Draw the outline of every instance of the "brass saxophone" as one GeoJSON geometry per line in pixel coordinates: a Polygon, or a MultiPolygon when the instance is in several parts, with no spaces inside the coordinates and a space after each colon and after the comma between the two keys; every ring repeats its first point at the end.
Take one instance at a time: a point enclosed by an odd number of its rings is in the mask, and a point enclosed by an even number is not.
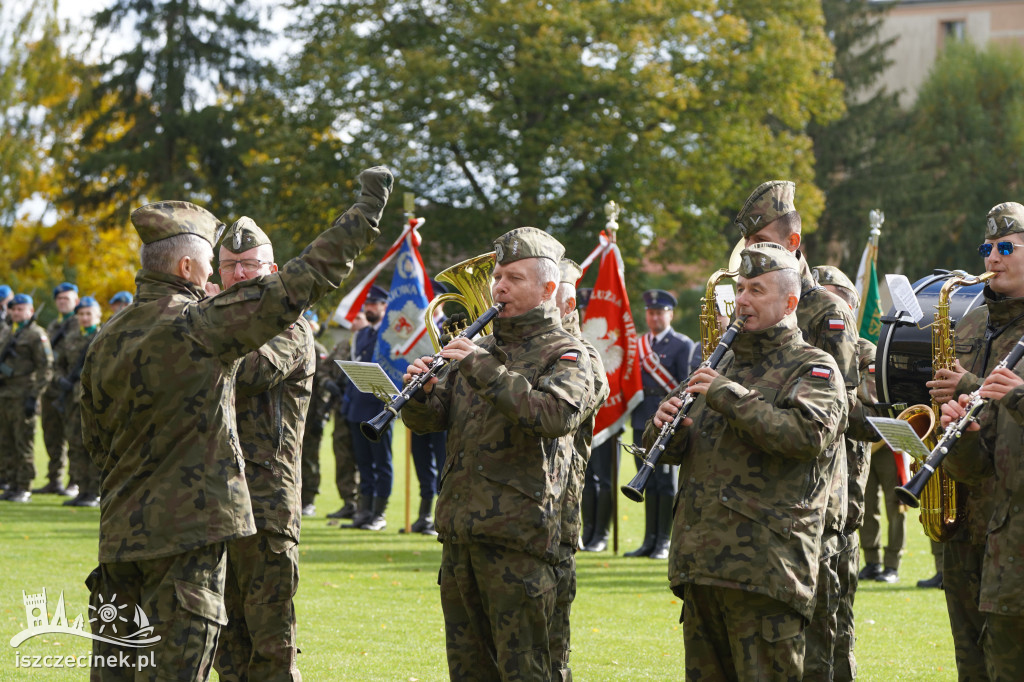
{"type": "Polygon", "coordinates": [[[721,338],[722,332],[718,322],[717,311],[717,296],[715,292],[715,288],[720,280],[727,277],[734,278],[738,276],[738,270],[731,270],[725,268],[715,271],[707,281],[705,295],[701,300],[699,319],[701,338],[702,359],[706,361],[716,349],[721,338]]]}
{"type": "MultiPolygon", "coordinates": [[[[926,536],[937,542],[945,542],[952,538],[962,522],[966,489],[950,477],[942,467],[938,467],[919,494],[921,514],[920,519],[926,536]]],[[[990,271],[976,277],[957,271],[941,286],[932,327],[932,360],[933,378],[939,369],[953,369],[956,358],[949,306],[949,300],[955,288],[986,282],[995,275],[990,271]]],[[[938,444],[939,407],[933,400],[931,406],[922,404],[907,407],[897,418],[907,421],[930,450],[938,444]]],[[[911,464],[911,470],[915,473],[921,468],[922,462],[916,461],[911,464]]]]}

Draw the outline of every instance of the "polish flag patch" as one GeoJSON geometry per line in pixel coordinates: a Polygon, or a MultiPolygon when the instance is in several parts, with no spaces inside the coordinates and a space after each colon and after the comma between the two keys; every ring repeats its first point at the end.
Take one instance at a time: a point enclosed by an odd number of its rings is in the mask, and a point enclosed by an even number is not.
{"type": "Polygon", "coordinates": [[[580,355],[579,351],[568,351],[562,355],[559,359],[564,360],[575,362],[579,360],[580,355]]]}
{"type": "Polygon", "coordinates": [[[845,330],[845,323],[843,319],[829,319],[829,330],[834,331],[840,331],[845,330]]]}
{"type": "Polygon", "coordinates": [[[875,372],[875,364],[873,363],[868,366],[868,373],[870,374],[874,374],[875,372]]]}
{"type": "Polygon", "coordinates": [[[812,367],[811,374],[813,377],[827,379],[831,377],[832,370],[828,368],[820,367],[812,367]]]}

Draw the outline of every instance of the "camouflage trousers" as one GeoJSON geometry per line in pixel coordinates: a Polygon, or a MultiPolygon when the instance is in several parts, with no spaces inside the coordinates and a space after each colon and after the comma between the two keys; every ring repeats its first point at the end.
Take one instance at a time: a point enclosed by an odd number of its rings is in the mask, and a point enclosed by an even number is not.
{"type": "Polygon", "coordinates": [[[227,575],[224,596],[229,623],[223,628],[215,659],[215,668],[223,682],[249,680],[274,681],[279,680],[298,681],[302,679],[296,664],[296,623],[293,599],[298,585],[298,549],[295,541],[277,533],[261,530],[255,535],[231,541],[228,545],[227,575]]]}
{"type": "Polygon", "coordinates": [[[557,581],[554,614],[549,625],[549,650],[552,669],[552,680],[568,682],[573,679],[569,668],[570,644],[570,615],[572,603],[575,599],[577,587],[575,557],[575,546],[563,542],[558,549],[559,564],[556,568],[557,581]]]}
{"type": "Polygon", "coordinates": [[[94,682],[112,680],[178,680],[185,682],[208,679],[221,628],[227,621],[223,598],[227,551],[224,543],[217,543],[194,550],[159,559],[131,562],[103,563],[88,576],[86,583],[90,592],[90,612],[93,616],[92,631],[97,634],[108,625],[101,607],[114,603],[119,610],[118,614],[127,620],[129,634],[138,626],[134,611],[136,605],[146,617],[153,629],[151,636],[160,638],[154,646],[139,649],[93,640],[93,655],[117,660],[126,655],[131,665],[124,667],[92,667],[90,679],[94,682]],[[154,668],[135,669],[137,657],[153,655],[154,668]]]}
{"type": "Polygon", "coordinates": [[[979,611],[978,603],[985,546],[954,540],[944,544],[942,558],[943,586],[955,649],[955,656],[959,682],[987,682],[988,678],[985,661],[985,654],[981,645],[981,637],[987,615],[979,611]]]}
{"type": "Polygon", "coordinates": [[[845,555],[841,552],[822,559],[819,564],[815,598],[815,610],[805,636],[804,680],[811,682],[818,681],[831,682],[834,674],[833,664],[838,628],[838,614],[841,592],[839,577],[839,565],[841,560],[845,560],[845,555]]]}
{"type": "Polygon", "coordinates": [[[735,589],[691,584],[685,587],[683,612],[685,668],[685,680],[796,681],[802,680],[805,649],[805,619],[788,605],[767,596],[735,589]]]}
{"type": "MultiPolygon", "coordinates": [[[[47,388],[42,394],[40,402],[40,422],[44,443],[48,456],[47,477],[48,481],[63,485],[69,459],[66,435],[67,417],[56,408],[57,391],[47,388]]],[[[72,478],[72,482],[79,483],[72,478]]]]}
{"type": "Polygon", "coordinates": [[[65,415],[66,420],[65,431],[68,450],[69,474],[70,481],[79,485],[80,493],[92,494],[98,496],[100,491],[100,471],[88,454],[83,441],[80,405],[76,403],[69,407],[65,415]]]}
{"type": "Polygon", "coordinates": [[[887,568],[898,569],[905,545],[906,510],[899,502],[894,490],[898,484],[894,457],[887,447],[872,453],[869,475],[865,490],[865,511],[863,524],[860,530],[860,538],[866,564],[883,564],[887,568]],[[887,542],[882,555],[881,510],[884,505],[887,523],[887,542]]]}
{"type": "Polygon", "coordinates": [[[351,432],[347,421],[338,414],[334,419],[334,429],[332,439],[333,450],[335,461],[335,474],[336,486],[340,497],[344,503],[359,503],[359,488],[360,480],[353,453],[351,432]]]}
{"type": "Polygon", "coordinates": [[[323,433],[322,428],[315,428],[307,420],[307,427],[304,432],[301,448],[301,502],[302,506],[314,503],[316,495],[319,494],[321,477],[320,470],[320,450],[323,433]]]}
{"type": "Polygon", "coordinates": [[[26,417],[23,398],[0,398],[0,437],[2,465],[0,465],[0,478],[11,485],[13,490],[30,490],[36,471],[34,461],[34,445],[36,417],[26,417]]]}
{"type": "Polygon", "coordinates": [[[847,535],[847,548],[839,555],[838,572],[840,595],[837,616],[837,630],[833,660],[834,681],[839,682],[851,682],[856,679],[856,664],[854,652],[855,640],[854,604],[860,566],[860,554],[857,533],[852,532],[847,535]]]}
{"type": "Polygon", "coordinates": [[[1024,680],[1024,650],[1021,646],[1021,634],[1024,630],[1024,616],[1004,616],[987,612],[982,639],[988,677],[993,682],[1013,682],[1024,680]]]}
{"type": "Polygon", "coordinates": [[[549,649],[549,624],[552,620],[555,605],[557,576],[555,567],[543,560],[521,551],[490,544],[455,544],[443,543],[441,565],[438,581],[445,624],[448,667],[450,680],[546,680],[551,673],[549,649]]]}

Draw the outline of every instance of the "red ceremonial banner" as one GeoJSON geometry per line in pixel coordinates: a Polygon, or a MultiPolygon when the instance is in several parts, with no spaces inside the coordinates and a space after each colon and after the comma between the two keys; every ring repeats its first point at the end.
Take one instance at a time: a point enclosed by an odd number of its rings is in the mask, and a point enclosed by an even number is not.
{"type": "Polygon", "coordinates": [[[604,364],[610,391],[609,397],[596,415],[593,442],[595,448],[615,435],[624,426],[626,419],[643,397],[641,369],[639,361],[638,340],[624,281],[624,267],[617,245],[609,243],[602,257],[599,272],[586,312],[582,327],[583,336],[598,350],[604,364]]]}

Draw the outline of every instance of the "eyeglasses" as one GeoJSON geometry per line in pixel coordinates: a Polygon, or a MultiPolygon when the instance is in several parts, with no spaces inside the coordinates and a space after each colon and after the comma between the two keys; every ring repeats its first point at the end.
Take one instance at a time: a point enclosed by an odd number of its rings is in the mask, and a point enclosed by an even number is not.
{"type": "Polygon", "coordinates": [[[264,261],[256,259],[245,259],[241,260],[223,260],[219,265],[219,271],[224,272],[233,272],[237,264],[241,264],[243,271],[248,274],[252,274],[259,270],[261,265],[270,265],[271,261],[264,261]]]}
{"type": "MultiPolygon", "coordinates": [[[[1024,246],[1022,245],[1007,241],[1000,241],[995,245],[999,255],[1007,256],[1013,253],[1015,246],[1024,246]]],[[[985,243],[978,246],[978,251],[981,256],[986,258],[991,255],[993,248],[993,244],[989,243],[985,243]]]]}

